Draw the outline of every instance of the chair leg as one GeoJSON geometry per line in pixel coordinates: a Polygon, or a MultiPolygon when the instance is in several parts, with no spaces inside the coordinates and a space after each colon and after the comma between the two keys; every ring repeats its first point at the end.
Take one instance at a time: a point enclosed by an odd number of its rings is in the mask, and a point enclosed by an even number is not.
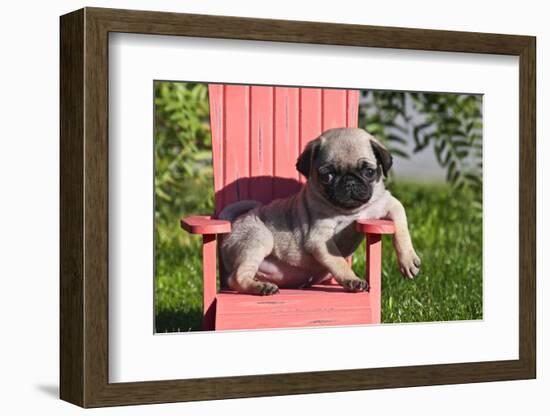
{"type": "Polygon", "coordinates": [[[366,279],[370,287],[369,291],[371,299],[372,323],[381,323],[381,284],[382,250],[381,234],[372,234],[368,233],[366,237],[366,259],[367,263],[366,268],[366,279]]]}
{"type": "Polygon", "coordinates": [[[203,237],[203,247],[202,247],[203,263],[203,330],[215,330],[216,295],[217,291],[216,284],[216,234],[205,234],[203,237]]]}

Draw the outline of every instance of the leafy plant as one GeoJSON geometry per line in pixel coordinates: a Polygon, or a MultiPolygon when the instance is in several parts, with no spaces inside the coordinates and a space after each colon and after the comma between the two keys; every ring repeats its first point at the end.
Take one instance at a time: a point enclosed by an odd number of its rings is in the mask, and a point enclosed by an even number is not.
{"type": "Polygon", "coordinates": [[[481,212],[482,185],[482,99],[480,95],[381,91],[370,91],[362,91],[362,104],[360,108],[360,126],[387,143],[392,154],[399,157],[408,158],[407,144],[414,140],[413,154],[431,147],[440,166],[446,169],[446,180],[456,189],[465,189],[472,197],[472,205],[481,212]]]}
{"type": "Polygon", "coordinates": [[[213,182],[211,143],[211,133],[209,123],[209,107],[207,85],[202,83],[190,83],[157,81],[154,85],[155,99],[155,132],[154,136],[155,166],[155,218],[157,225],[167,225],[167,228],[157,226],[157,240],[161,241],[170,238],[183,236],[178,227],[178,218],[184,214],[206,212],[211,212],[213,207],[213,182]],[[175,233],[161,233],[166,229],[175,230],[175,233]]]}

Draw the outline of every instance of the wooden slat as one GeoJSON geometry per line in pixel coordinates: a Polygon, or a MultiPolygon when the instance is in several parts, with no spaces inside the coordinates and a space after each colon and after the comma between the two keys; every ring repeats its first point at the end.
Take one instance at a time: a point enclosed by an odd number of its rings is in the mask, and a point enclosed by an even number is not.
{"type": "Polygon", "coordinates": [[[340,287],[335,287],[334,290],[322,291],[317,291],[305,289],[281,289],[279,293],[274,295],[265,297],[227,292],[223,292],[218,295],[218,314],[227,314],[247,312],[260,313],[285,313],[293,311],[304,312],[308,311],[331,310],[338,308],[365,308],[370,306],[370,294],[367,292],[360,292],[356,293],[346,292],[340,287]]]}
{"type": "Polygon", "coordinates": [[[273,198],[273,121],[274,87],[269,87],[256,86],[251,88],[251,99],[250,108],[251,114],[250,147],[250,157],[251,177],[249,190],[251,199],[257,200],[263,203],[269,203],[273,198]]]}
{"type": "Polygon", "coordinates": [[[273,199],[284,197],[294,193],[299,189],[298,174],[295,165],[298,156],[299,132],[298,124],[299,118],[298,103],[299,93],[298,88],[277,87],[275,90],[274,103],[275,107],[274,116],[274,177],[275,175],[273,194],[273,199]]]}
{"type": "Polygon", "coordinates": [[[249,198],[248,185],[248,181],[240,178],[248,178],[250,173],[249,160],[250,162],[249,129],[250,122],[249,112],[250,87],[246,86],[230,85],[226,85],[224,93],[224,182],[224,204],[227,205],[240,200],[249,198]]]}
{"type": "Polygon", "coordinates": [[[281,289],[280,293],[270,296],[256,296],[227,291],[218,294],[217,299],[216,330],[302,327],[331,326],[377,323],[372,320],[373,314],[370,303],[371,296],[368,292],[350,293],[339,286],[323,285],[305,289],[281,289]]]}
{"type": "Polygon", "coordinates": [[[347,119],[346,126],[349,127],[358,127],[358,120],[359,102],[360,94],[359,90],[347,90],[347,108],[346,115],[347,119]]]}
{"type": "Polygon", "coordinates": [[[346,127],[347,125],[347,91],[338,89],[323,89],[322,106],[322,115],[323,131],[331,128],[346,127]]]}
{"type": "Polygon", "coordinates": [[[267,314],[258,314],[252,313],[242,314],[224,315],[218,316],[216,323],[216,330],[266,329],[269,328],[298,328],[332,326],[353,325],[370,324],[371,309],[355,309],[341,308],[332,310],[312,312],[301,312],[279,313],[275,315],[267,314]]]}
{"type": "MultiPolygon", "coordinates": [[[[318,137],[322,132],[322,89],[310,88],[301,88],[300,93],[300,142],[299,151],[301,153],[308,143],[318,137]]],[[[301,183],[305,182],[306,178],[299,174],[299,179],[301,183]]]]}
{"type": "Polygon", "coordinates": [[[322,89],[310,88],[301,88],[300,99],[300,136],[301,140],[300,147],[300,151],[302,151],[308,143],[318,137],[322,132],[322,89]]]}
{"type": "Polygon", "coordinates": [[[212,153],[214,177],[215,203],[216,210],[215,215],[218,215],[225,205],[223,196],[224,180],[224,163],[225,159],[224,152],[224,93],[224,86],[221,84],[209,84],[209,100],[212,140],[212,153]]]}

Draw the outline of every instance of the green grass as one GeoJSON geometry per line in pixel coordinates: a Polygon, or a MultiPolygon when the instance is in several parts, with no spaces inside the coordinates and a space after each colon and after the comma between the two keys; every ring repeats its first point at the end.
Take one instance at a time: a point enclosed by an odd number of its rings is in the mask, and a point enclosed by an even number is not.
{"type": "MultiPolygon", "coordinates": [[[[383,323],[444,321],[482,319],[482,225],[479,213],[474,210],[468,197],[446,185],[430,184],[402,184],[391,186],[392,193],[401,200],[407,211],[412,238],[417,252],[422,260],[422,271],[415,280],[407,280],[400,276],[390,237],[385,237],[383,243],[382,316],[383,323]]],[[[171,332],[200,330],[202,303],[202,268],[200,256],[200,237],[184,235],[175,219],[173,227],[159,224],[157,232],[162,238],[157,237],[156,252],[156,274],[155,297],[156,332],[171,332]]],[[[353,268],[359,276],[363,276],[365,263],[363,244],[354,255],[353,268]]]]}

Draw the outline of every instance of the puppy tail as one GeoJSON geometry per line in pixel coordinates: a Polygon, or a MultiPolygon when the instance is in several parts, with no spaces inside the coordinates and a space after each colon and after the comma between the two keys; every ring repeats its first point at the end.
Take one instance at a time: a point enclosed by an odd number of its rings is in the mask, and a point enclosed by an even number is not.
{"type": "Polygon", "coordinates": [[[219,219],[231,221],[231,222],[241,215],[261,205],[260,201],[250,200],[242,200],[227,206],[222,210],[218,216],[219,219]]]}

